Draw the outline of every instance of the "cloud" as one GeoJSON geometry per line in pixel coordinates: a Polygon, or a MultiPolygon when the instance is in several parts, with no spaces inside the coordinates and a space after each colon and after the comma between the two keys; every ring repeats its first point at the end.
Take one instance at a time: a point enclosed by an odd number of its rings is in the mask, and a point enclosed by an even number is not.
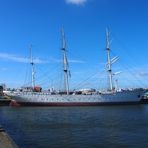
{"type": "Polygon", "coordinates": [[[5,67],[2,67],[0,70],[1,71],[7,71],[9,69],[5,67]]]}
{"type": "Polygon", "coordinates": [[[84,5],[85,4],[87,0],[64,0],[67,2],[65,3],[71,4],[80,5],[84,5]]]}
{"type": "Polygon", "coordinates": [[[85,61],[77,60],[69,60],[69,63],[78,63],[82,64],[86,62],[85,61]]]}
{"type": "MultiPolygon", "coordinates": [[[[30,63],[30,59],[28,58],[21,57],[17,55],[5,53],[0,53],[0,59],[6,60],[7,61],[11,61],[21,63],[30,63]]],[[[53,63],[60,63],[61,61],[62,60],[50,57],[48,60],[42,60],[39,58],[34,58],[34,63],[38,64],[53,63]]],[[[69,60],[69,63],[86,63],[84,61],[78,60],[69,60]]]]}
{"type": "Polygon", "coordinates": [[[148,76],[148,72],[141,72],[140,71],[139,76],[146,77],[148,76]]]}
{"type": "MultiPolygon", "coordinates": [[[[10,54],[4,53],[0,53],[0,58],[4,60],[17,62],[22,63],[29,63],[30,61],[30,59],[28,58],[20,57],[17,55],[10,54]]],[[[43,60],[42,60],[38,58],[36,58],[35,57],[34,62],[39,64],[46,63],[48,62],[43,60]]]]}
{"type": "MultiPolygon", "coordinates": [[[[69,59],[68,62],[70,63],[81,64],[85,63],[85,61],[79,60],[69,59]]],[[[53,63],[58,63],[62,62],[62,60],[51,57],[50,56],[50,60],[49,61],[53,63]]]]}

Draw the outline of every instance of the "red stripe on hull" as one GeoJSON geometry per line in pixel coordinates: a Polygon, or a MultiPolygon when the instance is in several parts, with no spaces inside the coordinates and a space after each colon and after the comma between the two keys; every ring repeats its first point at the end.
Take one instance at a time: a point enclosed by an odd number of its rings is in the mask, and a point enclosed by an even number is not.
{"type": "Polygon", "coordinates": [[[17,102],[13,100],[14,101],[11,101],[10,105],[13,106],[94,106],[109,105],[132,105],[141,104],[140,101],[124,102],[68,102],[70,103],[64,102],[52,102],[48,103],[36,102],[17,102]]]}

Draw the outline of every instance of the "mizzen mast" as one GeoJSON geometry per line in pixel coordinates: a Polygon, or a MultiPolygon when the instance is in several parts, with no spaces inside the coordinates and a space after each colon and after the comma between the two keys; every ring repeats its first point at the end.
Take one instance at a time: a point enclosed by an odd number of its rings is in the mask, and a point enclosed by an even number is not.
{"type": "Polygon", "coordinates": [[[68,61],[67,57],[66,42],[65,35],[63,27],[61,31],[62,39],[62,48],[61,48],[63,55],[63,65],[64,79],[64,87],[67,94],[68,96],[69,92],[69,78],[70,74],[69,76],[70,73],[68,61]]]}
{"type": "Polygon", "coordinates": [[[30,48],[30,62],[32,70],[31,68],[32,71],[31,72],[31,81],[32,87],[34,90],[35,84],[35,65],[33,59],[32,50],[32,46],[31,44],[29,50],[30,48]]]}

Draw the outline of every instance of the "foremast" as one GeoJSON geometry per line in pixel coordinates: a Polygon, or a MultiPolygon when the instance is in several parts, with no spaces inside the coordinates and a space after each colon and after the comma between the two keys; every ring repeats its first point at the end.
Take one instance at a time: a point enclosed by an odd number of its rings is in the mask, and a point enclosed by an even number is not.
{"type": "Polygon", "coordinates": [[[30,57],[31,71],[31,81],[32,87],[34,90],[35,84],[35,65],[33,60],[32,49],[32,45],[30,45],[30,57]]]}
{"type": "Polygon", "coordinates": [[[106,44],[107,58],[107,69],[109,80],[109,88],[110,86],[109,90],[112,91],[113,91],[113,81],[112,66],[112,62],[110,54],[110,34],[108,28],[106,30],[106,44]]]}
{"type": "Polygon", "coordinates": [[[70,73],[68,61],[67,57],[66,42],[64,29],[62,27],[61,31],[62,39],[62,48],[61,48],[63,56],[63,65],[64,79],[64,86],[67,96],[69,93],[69,79],[70,73]]]}

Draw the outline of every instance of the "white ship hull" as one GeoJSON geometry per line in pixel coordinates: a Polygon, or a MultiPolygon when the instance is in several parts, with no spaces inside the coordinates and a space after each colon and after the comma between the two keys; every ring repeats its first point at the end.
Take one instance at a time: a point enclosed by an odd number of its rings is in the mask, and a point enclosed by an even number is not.
{"type": "Polygon", "coordinates": [[[51,106],[77,106],[82,105],[86,106],[91,105],[111,104],[124,104],[137,103],[140,101],[141,97],[144,93],[144,91],[139,89],[139,90],[126,91],[111,93],[98,94],[86,95],[53,95],[46,93],[27,92],[15,93],[8,94],[11,95],[13,100],[11,103],[11,105],[26,105],[51,106]]]}

